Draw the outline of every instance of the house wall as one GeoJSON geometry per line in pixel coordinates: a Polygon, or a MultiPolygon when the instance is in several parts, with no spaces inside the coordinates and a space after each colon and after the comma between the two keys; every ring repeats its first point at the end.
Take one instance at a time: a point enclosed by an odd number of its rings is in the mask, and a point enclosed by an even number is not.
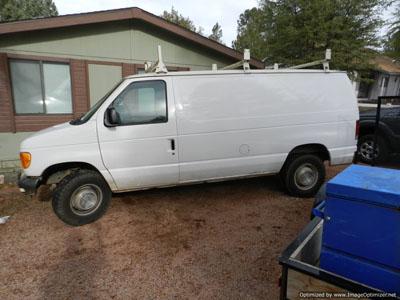
{"type": "Polygon", "coordinates": [[[222,55],[214,53],[203,47],[184,40],[174,35],[162,31],[154,26],[133,20],[114,22],[98,24],[83,25],[74,27],[52,29],[3,35],[0,41],[0,52],[19,54],[69,58],[113,62],[122,62],[142,64],[146,61],[157,61],[157,45],[161,45],[164,63],[172,66],[187,67],[193,70],[201,70],[210,69],[213,63],[223,66],[235,62],[222,55]]]}
{"type": "MultiPolygon", "coordinates": [[[[380,96],[396,96],[400,95],[400,75],[396,74],[391,74],[375,71],[374,74],[374,82],[370,85],[368,100],[376,100],[380,96]],[[388,82],[387,87],[382,86],[382,79],[385,77],[390,77],[388,82]]],[[[359,84],[353,81],[353,85],[355,88],[356,95],[358,95],[359,88],[359,84]]]]}
{"type": "MultiPolygon", "coordinates": [[[[75,26],[9,34],[2,35],[0,39],[0,161],[17,161],[19,155],[18,148],[21,140],[38,130],[60,123],[65,122],[87,111],[92,101],[90,95],[90,85],[94,79],[90,76],[89,65],[119,65],[122,73],[121,77],[137,73],[137,67],[143,67],[144,62],[157,60],[157,46],[161,44],[164,63],[177,69],[204,70],[211,69],[211,64],[216,63],[220,68],[236,61],[197,44],[192,43],[152,25],[135,20],[125,20],[105,23],[75,26]],[[59,60],[70,64],[73,105],[73,114],[57,115],[14,115],[13,105],[8,68],[8,58],[19,58],[54,60],[59,60]]],[[[113,77],[118,77],[113,67],[113,77]]],[[[98,98],[100,94],[96,93],[93,97],[98,98]]],[[[99,76],[98,71],[95,76],[99,76]]]]}
{"type": "Polygon", "coordinates": [[[371,93],[369,99],[378,99],[379,96],[395,96],[399,95],[400,81],[400,76],[398,75],[390,75],[387,73],[379,72],[375,72],[375,76],[374,78],[375,80],[371,88],[371,93]],[[381,86],[382,80],[385,77],[389,77],[389,79],[387,87],[381,86]]]}
{"type": "Polygon", "coordinates": [[[399,91],[399,86],[400,76],[392,75],[390,75],[389,80],[388,86],[386,91],[385,96],[397,96],[399,91]]]}
{"type": "Polygon", "coordinates": [[[393,92],[393,95],[400,96],[400,76],[396,76],[395,85],[393,92]]]}
{"type": "Polygon", "coordinates": [[[374,72],[374,81],[371,86],[370,91],[369,99],[376,99],[381,95],[382,89],[381,85],[383,74],[379,72],[374,72]]]}

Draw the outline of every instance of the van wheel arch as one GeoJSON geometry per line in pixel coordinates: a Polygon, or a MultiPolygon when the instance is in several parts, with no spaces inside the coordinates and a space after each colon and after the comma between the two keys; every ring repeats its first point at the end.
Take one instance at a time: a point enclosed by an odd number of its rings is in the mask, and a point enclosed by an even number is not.
{"type": "Polygon", "coordinates": [[[311,154],[315,155],[321,159],[321,161],[330,161],[330,155],[328,150],[324,145],[320,144],[304,144],[306,145],[301,145],[297,146],[290,151],[282,167],[280,172],[282,172],[288,164],[300,155],[311,154]]]}
{"type": "Polygon", "coordinates": [[[375,125],[374,123],[372,124],[372,123],[364,126],[360,126],[359,139],[362,136],[369,134],[374,134],[375,132],[375,125]]]}
{"type": "Polygon", "coordinates": [[[97,169],[97,168],[90,164],[82,162],[69,162],[67,163],[62,163],[50,166],[51,167],[46,168],[42,175],[41,184],[56,184],[62,181],[66,177],[71,174],[79,171],[80,170],[88,170],[96,172],[103,177],[101,173],[97,169]]]}

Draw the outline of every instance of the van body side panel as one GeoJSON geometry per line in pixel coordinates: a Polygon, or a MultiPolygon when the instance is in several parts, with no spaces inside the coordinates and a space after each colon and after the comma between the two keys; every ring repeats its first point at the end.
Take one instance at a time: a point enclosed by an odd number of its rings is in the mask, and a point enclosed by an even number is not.
{"type": "Polygon", "coordinates": [[[289,152],[297,146],[307,144],[323,144],[328,150],[334,149],[332,163],[345,163],[343,156],[351,157],[356,149],[355,128],[358,112],[357,103],[348,78],[344,73],[304,74],[245,74],[220,76],[216,75],[200,76],[174,77],[174,83],[176,98],[176,108],[180,155],[180,181],[184,182],[225,177],[243,176],[261,173],[278,173],[289,152]]]}
{"type": "Polygon", "coordinates": [[[104,164],[111,174],[116,183],[118,190],[130,190],[147,187],[168,185],[177,183],[179,170],[178,165],[178,149],[172,152],[171,145],[171,140],[177,141],[176,131],[175,108],[173,90],[171,87],[171,78],[145,78],[140,81],[147,81],[162,80],[166,82],[167,100],[168,118],[167,122],[147,124],[140,124],[111,127],[104,126],[104,115],[107,108],[113,102],[108,100],[99,110],[97,119],[99,143],[104,164]]]}
{"type": "Polygon", "coordinates": [[[110,174],[105,167],[100,154],[96,131],[96,120],[91,120],[83,124],[75,126],[68,123],[57,125],[38,132],[24,140],[21,144],[20,151],[30,153],[32,158],[31,165],[23,171],[25,176],[42,176],[44,171],[51,166],[64,163],[86,163],[91,165],[97,169],[103,176],[113,191],[117,188],[110,174]]]}

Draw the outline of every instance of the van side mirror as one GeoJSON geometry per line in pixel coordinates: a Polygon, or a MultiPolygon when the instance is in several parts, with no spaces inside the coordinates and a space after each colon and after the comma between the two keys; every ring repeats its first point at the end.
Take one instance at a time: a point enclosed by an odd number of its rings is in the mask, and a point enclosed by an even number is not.
{"type": "Polygon", "coordinates": [[[106,111],[105,117],[104,122],[105,120],[105,125],[108,127],[113,127],[119,124],[118,119],[118,114],[115,108],[113,107],[109,107],[106,111]]]}

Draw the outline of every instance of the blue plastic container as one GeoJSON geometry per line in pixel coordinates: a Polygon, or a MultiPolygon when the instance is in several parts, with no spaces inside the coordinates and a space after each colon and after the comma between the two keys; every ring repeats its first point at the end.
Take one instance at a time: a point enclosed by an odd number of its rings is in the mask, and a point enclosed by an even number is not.
{"type": "Polygon", "coordinates": [[[387,292],[395,292],[400,295],[400,171],[366,166],[352,165],[328,182],[325,203],[324,220],[320,264],[321,268],[331,272],[387,292]]]}

